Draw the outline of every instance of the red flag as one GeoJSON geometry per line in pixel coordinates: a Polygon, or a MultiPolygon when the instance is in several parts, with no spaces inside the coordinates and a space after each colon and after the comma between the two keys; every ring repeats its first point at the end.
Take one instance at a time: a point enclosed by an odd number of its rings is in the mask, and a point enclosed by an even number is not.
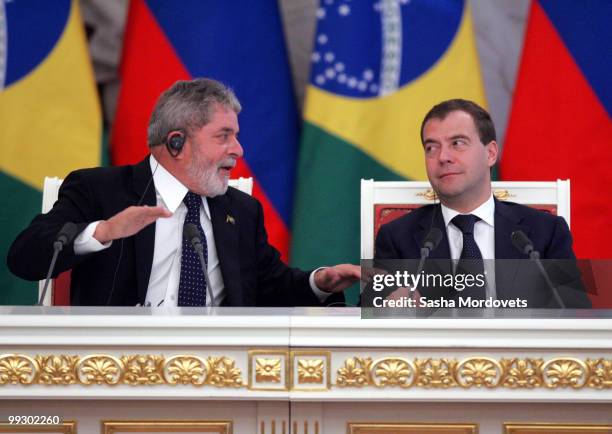
{"type": "MultiPolygon", "coordinates": [[[[571,229],[574,239],[574,249],[579,258],[611,258],[612,234],[608,225],[612,218],[612,203],[608,189],[612,182],[612,172],[609,167],[612,156],[612,94],[608,76],[611,68],[612,52],[608,43],[612,36],[611,27],[608,22],[612,10],[610,2],[579,2],[572,0],[540,0],[532,2],[523,52],[500,169],[501,178],[505,180],[542,180],[571,179],[571,229]]],[[[612,303],[612,296],[602,291],[611,278],[610,261],[594,261],[585,276],[586,281],[595,282],[592,288],[598,292],[590,296],[595,307],[609,307],[612,303]]]]}

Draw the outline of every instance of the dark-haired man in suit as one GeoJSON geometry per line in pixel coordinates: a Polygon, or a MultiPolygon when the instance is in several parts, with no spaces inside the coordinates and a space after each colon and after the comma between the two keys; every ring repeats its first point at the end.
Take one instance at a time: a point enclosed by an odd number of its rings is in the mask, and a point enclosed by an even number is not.
{"type": "MultiPolygon", "coordinates": [[[[575,265],[566,269],[565,264],[572,264],[575,257],[572,248],[572,238],[567,224],[563,218],[511,202],[499,201],[491,194],[491,169],[499,157],[494,125],[489,114],[474,102],[461,99],[446,100],[433,107],[426,115],[421,126],[421,138],[424,150],[426,169],[430,182],[441,203],[425,206],[381,227],[375,243],[376,259],[418,259],[424,239],[431,228],[438,227],[444,236],[429,257],[440,272],[456,272],[461,263],[480,264],[486,278],[486,286],[473,287],[463,292],[463,296],[481,300],[490,298],[500,300],[521,299],[527,301],[527,307],[559,307],[552,293],[527,258],[512,245],[511,234],[521,229],[533,242],[534,248],[540,252],[542,259],[568,260],[549,267],[558,286],[561,297],[567,307],[590,307],[590,302],[583,290],[575,265]],[[483,259],[510,260],[497,261],[497,265],[483,259]],[[458,265],[445,260],[450,259],[459,260],[458,265]]],[[[453,288],[420,288],[421,297],[456,299],[459,294],[453,288]]]]}
{"type": "Polygon", "coordinates": [[[61,187],[58,200],[49,213],[37,216],[12,244],[8,258],[8,265],[12,272],[25,279],[36,280],[44,278],[51,258],[53,241],[61,227],[67,222],[76,223],[79,233],[74,242],[64,248],[57,261],[56,274],[71,268],[71,300],[73,305],[230,306],[283,306],[328,304],[331,291],[338,293],[359,279],[359,267],[347,263],[306,272],[286,266],[280,259],[279,252],[268,243],[261,204],[254,198],[228,186],[229,174],[244,153],[238,140],[240,103],[232,91],[221,83],[209,78],[177,82],[160,96],[152,113],[148,129],[149,156],[136,165],[77,170],[68,175],[61,187]],[[184,228],[193,223],[202,242],[206,271],[202,270],[199,258],[191,243],[183,239],[184,228]]]}

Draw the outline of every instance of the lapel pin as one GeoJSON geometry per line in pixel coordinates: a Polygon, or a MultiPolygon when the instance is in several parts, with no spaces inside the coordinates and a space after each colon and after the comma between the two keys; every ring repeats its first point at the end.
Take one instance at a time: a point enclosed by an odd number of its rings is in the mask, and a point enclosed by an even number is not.
{"type": "Polygon", "coordinates": [[[228,214],[227,216],[226,214],[226,223],[229,223],[233,225],[235,224],[235,220],[234,217],[228,214]]]}

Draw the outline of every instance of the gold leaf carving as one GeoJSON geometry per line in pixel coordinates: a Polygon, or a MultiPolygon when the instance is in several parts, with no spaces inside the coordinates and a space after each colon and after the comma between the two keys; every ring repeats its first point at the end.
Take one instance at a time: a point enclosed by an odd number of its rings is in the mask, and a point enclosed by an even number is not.
{"type": "Polygon", "coordinates": [[[79,358],[78,356],[60,355],[59,356],[53,355],[48,356],[36,355],[36,361],[40,369],[40,374],[38,380],[38,384],[53,385],[60,384],[67,385],[76,384],[77,382],[76,371],[76,365],[79,358]]]}
{"type": "Polygon", "coordinates": [[[355,357],[345,360],[344,366],[338,369],[337,374],[336,385],[340,387],[363,387],[372,383],[372,380],[370,376],[370,367],[373,360],[369,357],[366,358],[355,357]]]}
{"type": "MultiPolygon", "coordinates": [[[[337,372],[335,387],[356,388],[372,386],[380,388],[391,387],[409,388],[414,386],[423,388],[442,389],[457,387],[468,389],[474,387],[522,389],[548,388],[597,389],[612,389],[612,359],[598,358],[584,360],[568,357],[550,359],[545,363],[542,358],[519,357],[495,359],[480,356],[467,358],[459,363],[456,359],[444,358],[430,358],[409,360],[401,357],[384,357],[374,361],[369,357],[356,357],[347,358],[337,372]]],[[[223,356],[202,358],[194,355],[177,355],[166,360],[162,355],[124,355],[119,358],[110,355],[96,354],[83,357],[72,355],[43,355],[5,354],[0,356],[0,385],[23,385],[40,384],[49,386],[84,385],[94,384],[112,386],[121,383],[135,386],[170,385],[182,384],[197,386],[208,385],[218,387],[238,388],[246,386],[241,372],[233,359],[223,356]]],[[[311,357],[296,357],[298,383],[324,383],[328,363],[324,359],[311,357]]],[[[256,380],[260,382],[281,382],[283,365],[281,357],[260,357],[255,359],[256,380]]]]}
{"type": "Polygon", "coordinates": [[[476,357],[463,360],[457,367],[456,376],[457,383],[464,388],[469,388],[473,386],[478,387],[484,386],[488,388],[494,388],[498,386],[500,382],[502,373],[502,369],[499,363],[494,359],[483,357],[476,357]]]}
{"type": "Polygon", "coordinates": [[[277,358],[267,358],[258,357],[256,360],[256,382],[267,382],[280,383],[281,379],[281,359],[277,358]]]}
{"type": "Polygon", "coordinates": [[[324,371],[325,367],[323,359],[302,359],[298,361],[298,383],[316,383],[320,384],[323,383],[323,379],[324,371]]]}
{"type": "Polygon", "coordinates": [[[586,383],[588,375],[588,369],[585,363],[577,359],[569,358],[559,358],[550,360],[543,365],[544,379],[546,387],[551,388],[560,388],[570,387],[575,389],[582,388],[586,383]]]}
{"type": "Polygon", "coordinates": [[[543,383],[542,370],[543,360],[539,358],[538,359],[528,358],[523,359],[515,358],[510,359],[501,359],[500,363],[504,372],[502,386],[510,388],[532,388],[541,387],[543,383]]]}
{"type": "Polygon", "coordinates": [[[590,372],[588,383],[588,386],[597,389],[608,389],[612,388],[612,360],[598,359],[587,359],[586,362],[590,372]]]}
{"type": "Polygon", "coordinates": [[[418,372],[416,385],[421,387],[430,388],[447,388],[456,386],[457,384],[453,375],[458,362],[454,359],[448,359],[444,358],[440,359],[435,359],[429,358],[420,360],[416,358],[415,362],[418,372]]]}
{"type": "Polygon", "coordinates": [[[206,378],[205,383],[221,388],[224,387],[233,387],[235,388],[242,387],[244,382],[241,376],[241,370],[235,366],[235,361],[227,357],[208,357],[206,364],[210,375],[206,378]]]}
{"type": "Polygon", "coordinates": [[[177,384],[190,384],[200,386],[204,384],[206,377],[207,371],[205,362],[199,357],[195,356],[180,355],[169,358],[166,362],[164,368],[164,375],[168,384],[176,385],[177,384]]]}
{"type": "Polygon", "coordinates": [[[97,384],[116,385],[120,381],[123,370],[123,366],[120,360],[113,356],[107,355],[90,355],[82,359],[77,363],[76,370],[78,380],[85,385],[97,384]]]}
{"type": "Polygon", "coordinates": [[[28,356],[15,354],[8,354],[0,356],[0,384],[20,384],[24,385],[33,383],[37,374],[37,366],[34,360],[28,356]]]}
{"type": "Polygon", "coordinates": [[[496,189],[494,190],[493,191],[493,195],[494,195],[496,199],[504,201],[517,196],[512,194],[507,190],[496,189]]]}
{"type": "Polygon", "coordinates": [[[376,360],[372,364],[370,370],[370,374],[373,380],[373,384],[378,387],[393,387],[398,386],[402,388],[408,388],[412,386],[416,379],[416,367],[412,362],[404,358],[389,357],[376,360]]]}
{"type": "Polygon", "coordinates": [[[164,383],[163,374],[163,366],[164,360],[162,356],[150,355],[130,355],[128,356],[122,356],[121,361],[125,367],[124,378],[124,383],[132,385],[151,385],[162,384],[164,383]]]}
{"type": "Polygon", "coordinates": [[[438,196],[437,195],[433,189],[430,188],[423,192],[416,193],[416,196],[420,196],[425,198],[427,200],[432,200],[430,201],[436,200],[438,196]]]}

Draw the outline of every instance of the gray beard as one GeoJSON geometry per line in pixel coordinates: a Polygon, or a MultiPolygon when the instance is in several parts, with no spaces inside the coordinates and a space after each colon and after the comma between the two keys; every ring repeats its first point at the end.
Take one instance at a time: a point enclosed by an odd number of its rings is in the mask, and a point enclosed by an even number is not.
{"type": "Polygon", "coordinates": [[[192,164],[189,170],[190,177],[197,182],[199,189],[204,192],[206,197],[213,197],[225,194],[228,187],[228,178],[220,179],[217,174],[217,167],[210,166],[202,170],[198,170],[197,164],[192,164]]]}

